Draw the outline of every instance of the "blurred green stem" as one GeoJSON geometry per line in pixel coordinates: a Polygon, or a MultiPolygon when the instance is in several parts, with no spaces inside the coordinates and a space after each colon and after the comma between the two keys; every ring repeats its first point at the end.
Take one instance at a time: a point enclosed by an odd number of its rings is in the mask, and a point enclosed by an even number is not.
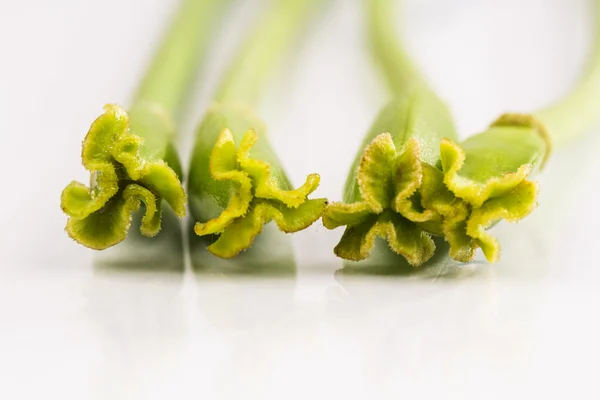
{"type": "Polygon", "coordinates": [[[255,30],[230,66],[215,96],[215,100],[222,103],[233,103],[253,107],[260,98],[262,92],[282,58],[287,54],[286,50],[298,35],[298,31],[305,25],[308,16],[313,13],[316,4],[323,0],[272,0],[273,7],[257,26],[255,30]]]}
{"type": "Polygon", "coordinates": [[[191,83],[196,75],[201,59],[213,37],[211,34],[216,23],[215,17],[224,7],[227,1],[221,0],[182,0],[181,5],[173,21],[167,35],[158,49],[134,97],[132,106],[138,103],[143,103],[147,102],[160,104],[164,111],[176,119],[178,118],[183,104],[191,87],[191,83]]]}
{"type": "Polygon", "coordinates": [[[401,43],[396,34],[390,34],[396,31],[395,14],[390,11],[395,9],[391,6],[392,0],[368,0],[370,3],[367,9],[368,36],[370,43],[371,50],[387,84],[388,88],[394,96],[417,90],[431,90],[401,43]]]}
{"type": "MultiPolygon", "coordinates": [[[[324,225],[331,230],[345,225],[345,233],[334,250],[337,255],[347,260],[360,261],[368,257],[377,237],[384,238],[395,253],[402,255],[414,266],[422,265],[434,255],[435,243],[430,236],[443,236],[448,243],[450,256],[459,261],[471,261],[480,247],[489,262],[496,262],[500,255],[500,244],[487,230],[502,219],[515,223],[533,212],[537,204],[538,185],[530,179],[544,166],[554,145],[561,145],[568,138],[575,138],[597,123],[600,115],[595,109],[600,95],[600,49],[596,49],[589,69],[577,87],[556,105],[536,114],[507,113],[502,115],[485,130],[459,143],[449,109],[427,85],[396,36],[392,0],[369,0],[368,5],[369,35],[374,54],[393,96],[392,102],[382,110],[362,144],[348,177],[343,203],[331,203],[323,216],[324,225]]],[[[600,0],[596,0],[596,14],[600,14],[600,0]]]]}
{"type": "Polygon", "coordinates": [[[254,111],[266,85],[292,47],[292,43],[307,26],[308,21],[323,0],[273,0],[270,7],[259,21],[229,68],[215,97],[215,101],[205,115],[198,129],[192,157],[188,187],[190,210],[196,222],[195,233],[200,236],[213,237],[208,249],[212,254],[222,258],[232,258],[250,247],[267,222],[274,221],[279,229],[287,233],[296,232],[306,228],[320,217],[326,205],[326,199],[309,200],[308,196],[317,188],[320,178],[318,174],[310,174],[300,188],[294,189],[275,151],[267,138],[265,124],[254,111]]]}
{"type": "Polygon", "coordinates": [[[179,218],[186,214],[186,194],[181,184],[182,170],[173,139],[177,132],[175,121],[181,112],[201,59],[210,41],[210,31],[215,25],[217,13],[226,2],[221,0],[183,0],[177,14],[166,33],[166,37],[153,59],[128,111],[115,104],[105,105],[105,112],[93,122],[83,142],[82,151],[82,164],[90,173],[90,186],[73,181],[63,191],[61,198],[61,208],[69,217],[66,230],[70,237],[83,245],[96,250],[103,250],[119,243],[126,238],[132,221],[131,215],[143,206],[144,214],[141,220],[140,231],[144,236],[153,237],[161,230],[163,199],[179,218]]]}
{"type": "Polygon", "coordinates": [[[576,139],[583,134],[587,133],[600,121],[600,0],[593,0],[593,24],[593,46],[590,50],[591,54],[588,60],[587,69],[581,76],[576,86],[566,95],[550,106],[539,111],[534,114],[545,126],[551,138],[554,146],[558,148],[576,139]]]}

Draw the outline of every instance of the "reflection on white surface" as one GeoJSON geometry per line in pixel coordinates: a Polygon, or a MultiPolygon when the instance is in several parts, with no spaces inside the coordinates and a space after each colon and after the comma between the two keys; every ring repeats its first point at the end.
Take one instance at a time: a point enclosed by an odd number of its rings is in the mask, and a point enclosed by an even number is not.
{"type": "Polygon", "coordinates": [[[575,285],[534,279],[517,280],[500,276],[492,266],[471,267],[465,275],[430,279],[392,278],[388,279],[345,277],[337,282],[316,274],[302,284],[292,279],[256,279],[223,276],[137,273],[50,274],[42,271],[21,281],[13,274],[11,287],[0,285],[4,298],[11,298],[11,303],[1,302],[0,311],[4,321],[11,321],[0,331],[0,375],[4,377],[0,393],[20,393],[22,398],[39,398],[46,393],[61,394],[68,398],[158,398],[194,393],[210,398],[274,398],[339,397],[363,398],[395,393],[437,395],[446,398],[504,398],[518,390],[519,397],[593,392],[593,360],[600,356],[595,339],[600,332],[594,314],[599,295],[592,283],[575,285]]]}
{"type": "Polygon", "coordinates": [[[104,276],[100,275],[91,280],[85,294],[88,299],[87,305],[82,309],[77,318],[97,334],[101,360],[97,366],[97,372],[92,375],[93,384],[89,389],[100,398],[129,398],[140,395],[142,390],[154,382],[160,382],[163,376],[168,375],[179,358],[187,336],[186,321],[183,311],[180,293],[181,277],[169,276],[104,276]]]}
{"type": "MultiPolygon", "coordinates": [[[[298,266],[289,277],[241,276],[230,264],[183,265],[184,257],[170,257],[168,266],[159,258],[168,252],[158,245],[133,268],[117,268],[111,253],[93,268],[90,252],[73,244],[62,232],[65,219],[57,203],[61,188],[73,178],[86,178],[77,158],[81,136],[104,101],[125,101],[151,47],[147,38],[155,34],[172,2],[160,0],[144,2],[145,11],[140,18],[140,1],[109,0],[96,4],[64,0],[53,2],[12,2],[8,13],[0,12],[0,44],[15,56],[1,63],[0,107],[11,118],[3,118],[3,132],[15,132],[6,141],[0,170],[14,172],[3,176],[3,187],[13,187],[18,196],[0,196],[2,215],[0,278],[0,399],[137,399],[204,398],[208,399],[419,398],[598,398],[597,363],[600,358],[598,310],[600,269],[596,254],[600,224],[600,190],[598,186],[600,131],[554,156],[540,180],[542,190],[538,211],[517,225],[501,224],[494,228],[503,246],[502,261],[494,266],[478,262],[455,269],[439,269],[386,277],[332,272],[342,264],[330,253],[342,231],[327,231],[318,225],[293,237],[298,266]],[[96,57],[111,42],[111,57],[96,57]],[[42,180],[39,166],[29,160],[37,160],[49,171],[42,180]],[[16,149],[30,148],[27,160],[16,149]]],[[[566,88],[582,63],[586,43],[585,1],[517,0],[490,2],[409,1],[408,42],[436,88],[451,102],[463,134],[477,132],[504,110],[528,110],[543,104],[566,88]]],[[[316,29],[307,48],[298,54],[264,110],[274,144],[288,163],[290,175],[297,181],[310,172],[320,171],[323,183],[317,195],[338,199],[354,151],[386,96],[380,93],[363,45],[358,2],[334,1],[331,11],[316,29]],[[311,147],[311,165],[306,166],[306,148],[311,147]]],[[[217,52],[207,69],[206,86],[214,84],[223,53],[217,52]]],[[[187,129],[201,116],[209,91],[205,91],[187,129]]],[[[228,35],[244,29],[232,23],[228,35]]]]}

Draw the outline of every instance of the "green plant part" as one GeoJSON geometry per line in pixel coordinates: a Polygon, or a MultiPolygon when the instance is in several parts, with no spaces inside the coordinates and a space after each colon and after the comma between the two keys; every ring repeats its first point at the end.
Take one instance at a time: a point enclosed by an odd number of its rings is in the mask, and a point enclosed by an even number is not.
{"type": "MultiPolygon", "coordinates": [[[[443,232],[450,245],[450,255],[460,261],[470,261],[475,255],[475,250],[480,247],[488,261],[494,262],[499,259],[500,248],[497,240],[485,230],[502,219],[512,222],[517,222],[531,213],[537,205],[538,186],[528,179],[541,169],[550,152],[550,140],[541,124],[532,117],[527,115],[505,114],[483,133],[471,137],[458,145],[446,139],[441,142],[441,163],[443,174],[442,180],[447,189],[457,198],[467,205],[468,213],[462,218],[446,221],[443,232]]],[[[436,191],[428,196],[437,196],[436,191]]],[[[442,212],[442,217],[447,218],[442,212]]]]}
{"type": "Polygon", "coordinates": [[[141,202],[146,206],[140,229],[145,236],[155,236],[160,229],[161,211],[161,202],[163,198],[180,217],[185,215],[186,196],[179,179],[180,170],[177,162],[167,163],[168,157],[158,158],[144,158],[140,156],[141,138],[130,131],[130,117],[121,107],[114,105],[106,105],[104,114],[94,121],[83,143],[82,160],[84,167],[91,171],[90,187],[74,181],[64,189],[61,198],[61,205],[66,214],[70,216],[66,229],[71,237],[90,248],[101,250],[118,243],[125,239],[130,222],[131,214],[140,208],[141,202]]]}
{"type": "Polygon", "coordinates": [[[456,137],[452,121],[443,104],[428,91],[400,96],[382,110],[365,139],[363,149],[356,159],[346,184],[343,203],[331,203],[323,216],[323,224],[330,229],[346,225],[346,230],[335,250],[336,254],[345,259],[357,261],[367,258],[374,243],[374,236],[385,238],[392,249],[406,258],[410,264],[419,265],[428,260],[433,254],[435,247],[430,235],[424,228],[441,225],[439,215],[421,206],[419,189],[423,180],[423,169],[439,162],[439,147],[430,144],[439,143],[443,137],[456,137]]]}
{"type": "Polygon", "coordinates": [[[318,174],[310,174],[302,186],[294,189],[268,139],[264,122],[251,111],[260,94],[262,88],[290,44],[298,35],[320,1],[276,0],[238,56],[217,93],[216,100],[207,112],[198,130],[191,163],[188,187],[191,214],[197,222],[194,231],[199,236],[214,235],[214,239],[208,247],[208,251],[221,258],[230,258],[249,248],[266,223],[273,221],[282,232],[290,233],[304,229],[320,218],[327,204],[326,199],[307,199],[317,187],[320,179],[318,174]]]}
{"type": "Polygon", "coordinates": [[[215,103],[207,113],[199,129],[192,163],[188,188],[190,195],[190,209],[197,222],[194,231],[199,236],[215,234],[220,236],[207,248],[211,253],[222,258],[231,258],[251,246],[254,239],[261,231],[265,223],[273,220],[282,232],[291,233],[304,229],[320,218],[327,204],[326,199],[309,200],[308,196],[318,187],[320,179],[319,174],[310,174],[303,185],[297,189],[293,188],[272,148],[266,138],[264,124],[249,113],[236,108],[215,103]]]}
{"type": "Polygon", "coordinates": [[[186,195],[181,183],[182,169],[173,143],[176,133],[175,122],[184,104],[190,83],[194,79],[200,58],[207,46],[208,30],[224,5],[218,0],[183,0],[179,12],[137,92],[132,105],[127,112],[122,108],[113,104],[106,105],[103,114],[93,122],[83,142],[82,164],[91,174],[89,187],[74,181],[64,189],[61,196],[61,207],[69,217],[66,230],[70,237],[88,248],[102,250],[117,244],[126,238],[132,219],[132,213],[144,206],[144,214],[141,220],[140,231],[145,236],[154,237],[161,228],[162,204],[164,200],[178,217],[183,217],[186,212],[186,195]]]}
{"type": "MultiPolygon", "coordinates": [[[[254,239],[261,231],[264,224],[273,220],[282,232],[290,233],[305,229],[320,217],[326,206],[325,199],[308,200],[307,196],[313,192],[318,186],[320,178],[318,174],[310,174],[302,187],[294,189],[273,155],[266,141],[258,142],[258,135],[253,128],[248,128],[242,137],[237,148],[232,132],[223,126],[235,126],[227,116],[227,110],[214,106],[200,129],[204,137],[208,137],[210,131],[220,132],[209,157],[208,169],[205,173],[204,178],[208,175],[213,182],[210,194],[206,192],[193,198],[212,200],[216,200],[221,213],[212,218],[206,214],[206,223],[197,222],[194,231],[199,236],[219,234],[219,238],[207,248],[211,253],[223,258],[230,258],[235,256],[241,251],[251,246],[254,239]],[[219,127],[216,116],[224,117],[225,124],[219,127]],[[251,151],[256,158],[250,156],[251,151]]],[[[202,215],[215,207],[207,207],[206,201],[199,200],[198,214],[202,215]]]]}
{"type": "MultiPolygon", "coordinates": [[[[349,260],[358,261],[368,257],[376,236],[386,239],[390,248],[414,266],[422,265],[434,255],[435,247],[431,235],[443,236],[448,243],[450,257],[463,262],[473,260],[477,248],[481,248],[488,261],[496,262],[500,255],[500,243],[486,230],[501,220],[516,222],[530,214],[537,205],[538,186],[529,179],[541,170],[550,155],[553,144],[565,142],[565,136],[572,137],[583,133],[598,120],[598,115],[589,112],[585,122],[577,120],[577,115],[565,114],[560,102],[549,109],[533,114],[504,114],[485,131],[459,143],[448,108],[425,83],[394,36],[389,0],[374,0],[369,3],[370,31],[373,48],[394,97],[393,101],[382,111],[365,139],[348,179],[343,203],[331,203],[323,216],[324,225],[330,229],[346,226],[345,232],[335,250],[336,255],[349,260]],[[578,130],[563,132],[555,128],[568,129],[570,119],[578,130]]],[[[593,95],[600,92],[600,56],[592,58],[592,68],[572,94],[566,97],[564,104],[572,110],[574,101],[586,110],[593,101],[593,95]]]]}

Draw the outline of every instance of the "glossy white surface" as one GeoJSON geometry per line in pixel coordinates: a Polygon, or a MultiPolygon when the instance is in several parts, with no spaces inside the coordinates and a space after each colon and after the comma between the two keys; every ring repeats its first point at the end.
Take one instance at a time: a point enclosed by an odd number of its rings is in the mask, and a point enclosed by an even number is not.
{"type": "MultiPolygon", "coordinates": [[[[167,0],[41,1],[3,3],[0,15],[0,113],[2,124],[2,214],[0,274],[0,399],[98,399],[233,398],[255,399],[362,398],[597,398],[598,345],[599,263],[595,254],[600,217],[598,181],[600,130],[556,155],[540,179],[542,190],[538,211],[516,226],[502,223],[494,229],[503,242],[503,260],[498,264],[475,263],[460,270],[384,278],[333,275],[342,264],[330,253],[341,233],[316,226],[294,237],[299,266],[296,279],[207,275],[193,272],[122,271],[92,266],[92,252],[73,244],[62,231],[65,219],[59,208],[59,192],[71,179],[88,179],[78,160],[80,140],[104,102],[126,102],[174,3],[167,0]]],[[[434,86],[451,104],[463,135],[480,131],[503,110],[534,110],[560,95],[578,74],[589,45],[589,23],[585,0],[411,1],[407,5],[407,42],[434,86]]],[[[304,48],[296,54],[270,93],[262,111],[269,125],[273,141],[296,181],[314,170],[322,174],[321,195],[337,199],[358,143],[386,98],[364,47],[359,1],[336,0],[316,25],[304,48]]],[[[204,110],[221,69],[255,12],[256,1],[238,2],[239,8],[218,37],[222,45],[211,54],[192,114],[182,129],[182,146],[189,145],[191,132],[204,110]]]]}

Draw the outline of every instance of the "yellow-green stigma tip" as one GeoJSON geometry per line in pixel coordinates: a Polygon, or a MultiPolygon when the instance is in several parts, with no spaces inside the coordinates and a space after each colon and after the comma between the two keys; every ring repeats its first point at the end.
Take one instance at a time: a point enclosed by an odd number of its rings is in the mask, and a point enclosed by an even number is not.
{"type": "Polygon", "coordinates": [[[81,244],[92,249],[101,250],[117,244],[125,239],[131,223],[131,214],[136,211],[144,204],[145,211],[140,228],[142,234],[150,237],[155,235],[160,231],[161,211],[161,202],[163,198],[181,218],[185,213],[186,196],[177,174],[162,160],[150,160],[142,158],[138,152],[143,140],[131,132],[129,116],[120,106],[109,104],[104,107],[105,112],[93,122],[83,142],[82,151],[82,165],[91,173],[90,188],[78,182],[71,182],[63,191],[61,197],[61,208],[69,217],[66,230],[70,237],[81,244]]]}
{"type": "Polygon", "coordinates": [[[214,180],[231,182],[235,188],[228,205],[219,216],[203,223],[196,223],[194,230],[197,235],[219,234],[218,239],[207,248],[212,254],[224,258],[232,258],[252,245],[254,239],[262,230],[263,225],[271,221],[275,222],[280,230],[287,233],[297,232],[306,228],[320,218],[327,205],[327,199],[307,199],[309,195],[317,189],[320,179],[318,174],[310,174],[301,187],[291,190],[282,189],[279,183],[271,174],[271,167],[268,163],[250,157],[250,151],[259,138],[254,130],[247,131],[237,149],[232,134],[228,129],[223,129],[220,134],[211,153],[210,160],[210,174],[214,180]]]}

